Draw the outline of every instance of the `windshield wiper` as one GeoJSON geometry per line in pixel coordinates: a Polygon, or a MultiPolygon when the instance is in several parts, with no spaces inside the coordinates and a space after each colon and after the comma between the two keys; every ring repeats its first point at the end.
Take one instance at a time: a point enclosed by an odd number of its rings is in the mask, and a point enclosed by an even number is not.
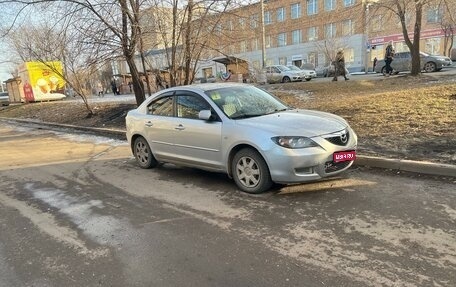
{"type": "Polygon", "coordinates": [[[231,119],[243,119],[248,118],[262,116],[266,114],[262,113],[252,114],[241,113],[243,114],[239,114],[235,116],[232,116],[231,119]]]}

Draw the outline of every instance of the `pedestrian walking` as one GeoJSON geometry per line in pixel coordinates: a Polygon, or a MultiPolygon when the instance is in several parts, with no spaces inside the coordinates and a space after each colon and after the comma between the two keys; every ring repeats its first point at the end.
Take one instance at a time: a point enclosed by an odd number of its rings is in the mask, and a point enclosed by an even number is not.
{"type": "Polygon", "coordinates": [[[338,76],[343,76],[345,80],[349,80],[346,74],[345,63],[344,54],[343,49],[339,49],[336,55],[334,63],[335,69],[334,77],[333,77],[332,81],[336,81],[338,80],[338,76]]]}
{"type": "Polygon", "coordinates": [[[374,57],[373,62],[373,72],[375,72],[375,70],[377,63],[378,60],[377,57],[374,57]]]}
{"type": "Polygon", "coordinates": [[[385,76],[389,76],[392,74],[393,70],[393,69],[391,66],[391,64],[394,58],[394,48],[392,44],[392,41],[390,41],[387,46],[385,52],[385,65],[386,65],[384,73],[385,76]]]}
{"type": "Polygon", "coordinates": [[[103,86],[101,82],[98,82],[97,85],[97,89],[98,95],[99,97],[103,97],[104,95],[103,86]]]}
{"type": "Polygon", "coordinates": [[[117,86],[115,80],[112,80],[111,83],[111,88],[114,95],[117,95],[118,93],[118,92],[117,86]]]}

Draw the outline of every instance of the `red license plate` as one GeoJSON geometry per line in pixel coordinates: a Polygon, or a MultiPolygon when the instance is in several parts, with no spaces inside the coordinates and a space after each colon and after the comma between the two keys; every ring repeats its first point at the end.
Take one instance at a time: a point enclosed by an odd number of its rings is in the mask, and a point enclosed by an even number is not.
{"type": "Polygon", "coordinates": [[[352,161],[356,159],[356,152],[354,151],[343,151],[339,152],[335,152],[333,155],[333,161],[336,163],[346,161],[352,161]]]}

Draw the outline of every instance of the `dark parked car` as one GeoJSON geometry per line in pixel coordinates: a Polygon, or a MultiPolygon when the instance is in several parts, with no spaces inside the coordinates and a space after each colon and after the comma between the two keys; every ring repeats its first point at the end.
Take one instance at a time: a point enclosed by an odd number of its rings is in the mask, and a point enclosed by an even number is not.
{"type": "MultiPolygon", "coordinates": [[[[431,55],[420,51],[421,64],[422,70],[426,72],[433,72],[440,71],[444,67],[449,66],[453,63],[450,58],[445,56],[431,55]]],[[[412,61],[411,52],[400,52],[395,54],[391,66],[395,73],[411,70],[412,61]]],[[[375,72],[384,74],[386,66],[384,59],[378,61],[375,68],[375,72]]]]}
{"type": "Polygon", "coordinates": [[[4,106],[8,106],[10,103],[8,93],[4,92],[0,92],[0,104],[4,106]]]}

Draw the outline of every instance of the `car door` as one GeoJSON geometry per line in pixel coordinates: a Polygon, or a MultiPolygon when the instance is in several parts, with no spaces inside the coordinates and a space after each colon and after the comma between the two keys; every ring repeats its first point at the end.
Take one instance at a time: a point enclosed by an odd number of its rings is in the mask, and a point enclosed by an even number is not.
{"type": "Polygon", "coordinates": [[[174,154],[178,161],[187,164],[214,169],[221,169],[222,163],[221,146],[222,122],[218,116],[213,120],[208,121],[197,118],[201,110],[211,110],[210,104],[199,94],[184,90],[176,92],[175,98],[176,106],[176,116],[174,119],[174,154]]]}
{"type": "Polygon", "coordinates": [[[267,82],[269,83],[273,83],[275,82],[273,73],[273,69],[272,68],[274,67],[269,66],[265,68],[267,82]]]}
{"type": "Polygon", "coordinates": [[[144,128],[143,132],[155,156],[159,160],[165,160],[168,158],[173,156],[174,148],[174,133],[175,133],[173,120],[174,114],[174,98],[173,100],[174,92],[166,93],[160,96],[147,105],[147,113],[144,117],[144,128]]]}

